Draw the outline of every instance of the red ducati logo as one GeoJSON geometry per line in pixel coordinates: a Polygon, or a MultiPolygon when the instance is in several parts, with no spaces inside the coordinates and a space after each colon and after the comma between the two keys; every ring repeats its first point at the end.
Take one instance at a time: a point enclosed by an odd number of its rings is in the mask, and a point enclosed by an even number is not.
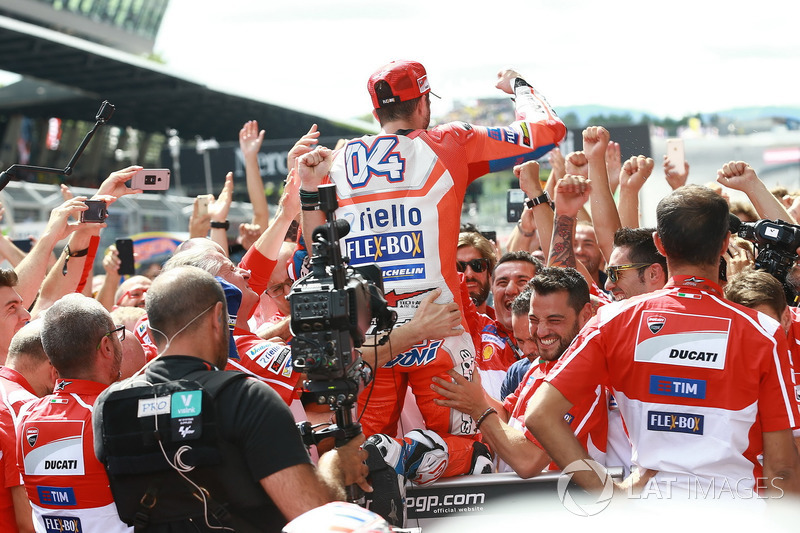
{"type": "Polygon", "coordinates": [[[26,430],[26,439],[31,447],[35,446],[36,440],[37,442],[39,431],[37,427],[31,427],[26,430]]]}
{"type": "Polygon", "coordinates": [[[664,316],[659,315],[656,315],[648,317],[647,322],[648,327],[653,334],[657,334],[663,327],[665,325],[666,319],[664,316]]]}

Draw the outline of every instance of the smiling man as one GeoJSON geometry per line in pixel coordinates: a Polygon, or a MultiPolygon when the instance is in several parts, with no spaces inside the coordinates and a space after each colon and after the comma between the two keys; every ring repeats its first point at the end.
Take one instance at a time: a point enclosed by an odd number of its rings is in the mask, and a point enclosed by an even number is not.
{"type": "MultiPolygon", "coordinates": [[[[465,309],[465,313],[477,352],[476,357],[476,364],[484,388],[489,395],[496,398],[502,397],[502,386],[508,370],[521,356],[513,334],[512,313],[512,304],[541,266],[540,262],[525,251],[505,253],[498,262],[492,277],[492,291],[495,307],[489,309],[493,313],[481,314],[472,311],[468,305],[465,309]]],[[[527,329],[527,315],[525,319],[527,329]]]]}
{"type": "MultiPolygon", "coordinates": [[[[539,357],[538,364],[532,365],[516,390],[501,402],[483,392],[480,386],[451,372],[452,382],[434,377],[434,390],[446,399],[436,399],[437,404],[455,408],[471,416],[476,420],[483,439],[500,458],[500,471],[514,471],[522,478],[537,476],[549,465],[552,470],[557,468],[543,448],[525,427],[524,420],[528,402],[584,324],[592,317],[588,285],[580,273],[571,268],[550,267],[541,269],[531,281],[532,292],[529,315],[529,332],[535,342],[539,357]]],[[[598,397],[575,406],[565,415],[564,419],[593,459],[604,464],[607,428],[604,389],[597,389],[598,397]]]]}

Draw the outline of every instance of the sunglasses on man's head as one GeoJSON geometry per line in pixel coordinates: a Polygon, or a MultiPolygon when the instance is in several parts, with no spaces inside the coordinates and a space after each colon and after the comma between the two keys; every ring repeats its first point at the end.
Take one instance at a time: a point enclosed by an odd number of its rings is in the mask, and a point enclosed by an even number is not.
{"type": "Polygon", "coordinates": [[[475,273],[481,273],[485,271],[489,268],[489,261],[486,259],[474,259],[470,261],[456,261],[457,270],[460,272],[465,272],[468,265],[475,273]]]}
{"type": "Polygon", "coordinates": [[[609,266],[606,269],[606,273],[608,277],[612,283],[616,283],[619,277],[618,272],[620,271],[643,268],[651,265],[651,263],[635,263],[633,264],[625,264],[621,265],[609,266]]]}

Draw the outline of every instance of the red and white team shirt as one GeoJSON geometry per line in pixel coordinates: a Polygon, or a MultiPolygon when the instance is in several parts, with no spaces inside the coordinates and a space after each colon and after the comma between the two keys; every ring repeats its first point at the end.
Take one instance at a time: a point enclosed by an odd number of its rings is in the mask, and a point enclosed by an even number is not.
{"type": "Polygon", "coordinates": [[[2,480],[0,487],[0,531],[17,532],[17,526],[11,493],[9,489],[23,485],[16,459],[16,437],[15,428],[19,412],[24,404],[37,398],[32,388],[26,379],[17,371],[7,367],[0,367],[0,473],[2,480]]]}
{"type": "Polygon", "coordinates": [[[689,495],[708,494],[724,498],[726,487],[736,492],[733,496],[740,499],[753,498],[757,478],[762,478],[762,468],[757,458],[763,449],[762,433],[797,427],[798,418],[786,337],[776,320],[723,299],[718,284],[696,277],[680,276],[672,278],[664,289],[602,307],[581,332],[547,378],[573,405],[585,400],[599,383],[611,386],[633,447],[632,464],[657,471],[654,480],[661,491],[685,490],[689,495]]]}
{"type": "MultiPolygon", "coordinates": [[[[562,140],[567,130],[544,99],[528,87],[517,87],[516,92],[517,121],[508,127],[490,128],[463,123],[451,123],[424,130],[366,136],[349,142],[335,154],[328,178],[335,184],[339,205],[335,215],[349,222],[351,230],[341,241],[343,255],[349,257],[351,265],[377,264],[382,271],[387,301],[398,312],[397,326],[409,321],[429,291],[439,288],[443,291],[436,303],[456,302],[462,306],[456,262],[457,237],[460,229],[460,214],[467,186],[480,176],[540,157],[562,140]]],[[[474,348],[466,324],[464,334],[435,340],[435,347],[417,348],[399,356],[387,366],[410,374],[437,361],[441,367],[434,375],[447,376],[446,371],[453,368],[469,378],[474,368],[474,348]]],[[[474,423],[452,409],[447,424],[452,434],[474,433],[474,423]]]]}
{"type": "Polygon", "coordinates": [[[36,531],[50,533],[72,531],[87,533],[103,533],[128,532],[133,530],[119,519],[104,467],[95,457],[91,417],[94,401],[107,386],[90,380],[57,380],[54,393],[25,405],[17,429],[17,454],[19,466],[32,507],[36,531]]]}
{"type": "MultiPolygon", "coordinates": [[[[607,396],[604,387],[597,387],[594,395],[587,395],[580,404],[575,404],[565,416],[565,419],[584,448],[594,460],[601,464],[605,464],[605,458],[608,422],[607,415],[607,396]]],[[[540,359],[537,364],[531,366],[515,391],[507,396],[503,402],[503,406],[509,414],[508,426],[523,432],[526,438],[541,448],[543,447],[525,426],[525,416],[528,403],[558,361],[548,362],[540,359]]],[[[555,462],[551,462],[547,470],[560,470],[555,462]]],[[[508,465],[502,462],[500,471],[512,471],[508,465]]]]}

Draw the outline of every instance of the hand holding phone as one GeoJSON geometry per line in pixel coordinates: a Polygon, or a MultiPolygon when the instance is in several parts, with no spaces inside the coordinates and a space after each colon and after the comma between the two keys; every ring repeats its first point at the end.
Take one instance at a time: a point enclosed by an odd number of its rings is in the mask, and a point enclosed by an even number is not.
{"type": "Polygon", "coordinates": [[[135,273],[135,265],[134,258],[133,241],[130,239],[118,239],[114,242],[116,247],[120,261],[120,265],[117,272],[121,275],[133,276],[135,273]]]}
{"type": "Polygon", "coordinates": [[[668,139],[666,145],[667,153],[667,157],[675,172],[684,173],[685,169],[685,164],[684,143],[682,139],[668,139]]]}
{"type": "Polygon", "coordinates": [[[84,202],[87,207],[88,208],[80,213],[80,223],[103,223],[108,216],[106,204],[105,200],[85,200],[84,202]]]}
{"type": "Polygon", "coordinates": [[[211,201],[212,195],[205,194],[203,195],[197,195],[196,200],[198,205],[197,212],[199,216],[204,216],[208,215],[208,208],[211,201]]]}

